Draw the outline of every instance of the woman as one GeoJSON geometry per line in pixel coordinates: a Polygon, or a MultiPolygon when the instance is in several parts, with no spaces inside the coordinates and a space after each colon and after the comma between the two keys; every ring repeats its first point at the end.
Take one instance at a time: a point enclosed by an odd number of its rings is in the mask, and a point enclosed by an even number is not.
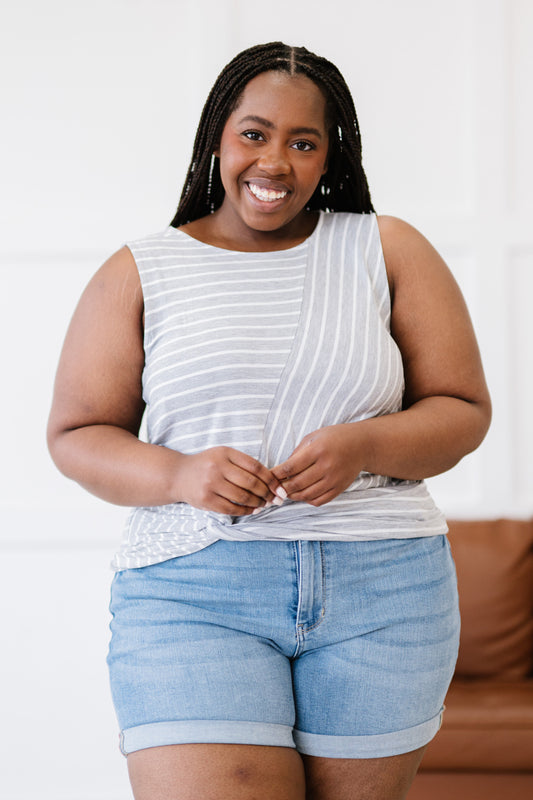
{"type": "Polygon", "coordinates": [[[419,233],[401,220],[374,215],[363,167],[357,120],[347,85],[333,64],[303,49],[274,43],[244,50],[221,72],[204,108],[181,201],[172,227],[124,247],[107,261],[87,287],[71,323],[60,362],[49,426],[50,450],[61,471],[104,499],[134,507],[123,544],[114,561],[112,642],[109,657],[112,690],[135,799],[208,798],[299,800],[392,799],[405,797],[426,745],[440,726],[443,699],[454,669],[458,640],[456,584],[442,518],[422,480],[450,468],[481,443],[490,422],[490,403],[474,334],[461,294],[443,260],[419,233]],[[146,405],[149,442],[137,439],[146,405]]]}

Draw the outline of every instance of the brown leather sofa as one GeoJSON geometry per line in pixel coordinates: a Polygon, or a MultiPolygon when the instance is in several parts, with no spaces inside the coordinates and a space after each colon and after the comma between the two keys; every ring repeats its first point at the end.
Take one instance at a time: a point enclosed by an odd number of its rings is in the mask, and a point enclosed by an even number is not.
{"type": "Polygon", "coordinates": [[[450,541],[458,575],[462,629],[456,672],[445,701],[446,709],[441,730],[427,748],[420,770],[408,795],[409,800],[533,800],[533,520],[450,521],[450,541]]]}

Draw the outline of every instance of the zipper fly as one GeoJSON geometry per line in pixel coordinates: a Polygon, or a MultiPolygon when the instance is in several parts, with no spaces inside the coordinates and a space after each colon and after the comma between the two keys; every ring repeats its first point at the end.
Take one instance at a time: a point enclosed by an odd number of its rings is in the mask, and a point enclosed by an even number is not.
{"type": "Polygon", "coordinates": [[[296,637],[298,641],[297,652],[302,650],[305,636],[321,623],[325,615],[325,568],[323,546],[322,542],[298,540],[295,544],[298,586],[298,602],[296,618],[296,637]]]}

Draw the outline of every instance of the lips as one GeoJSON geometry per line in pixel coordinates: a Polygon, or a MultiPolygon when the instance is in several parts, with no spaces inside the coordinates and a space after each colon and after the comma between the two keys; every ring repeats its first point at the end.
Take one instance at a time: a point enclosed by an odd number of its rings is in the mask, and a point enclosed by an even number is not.
{"type": "Polygon", "coordinates": [[[289,193],[289,189],[284,185],[278,182],[272,181],[268,181],[264,179],[256,179],[245,182],[251,194],[260,201],[270,203],[284,199],[289,193]]]}

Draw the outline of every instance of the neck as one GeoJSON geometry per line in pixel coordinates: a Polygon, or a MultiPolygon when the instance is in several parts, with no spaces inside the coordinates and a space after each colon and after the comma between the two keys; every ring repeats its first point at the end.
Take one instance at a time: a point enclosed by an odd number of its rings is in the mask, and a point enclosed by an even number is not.
{"type": "Polygon", "coordinates": [[[270,251],[288,249],[298,245],[311,235],[317,225],[319,216],[318,212],[311,212],[303,211],[293,220],[283,227],[272,230],[259,230],[248,227],[239,219],[229,221],[227,212],[223,206],[212,214],[187,225],[183,229],[195,238],[214,246],[232,250],[255,252],[266,252],[270,251]]]}

